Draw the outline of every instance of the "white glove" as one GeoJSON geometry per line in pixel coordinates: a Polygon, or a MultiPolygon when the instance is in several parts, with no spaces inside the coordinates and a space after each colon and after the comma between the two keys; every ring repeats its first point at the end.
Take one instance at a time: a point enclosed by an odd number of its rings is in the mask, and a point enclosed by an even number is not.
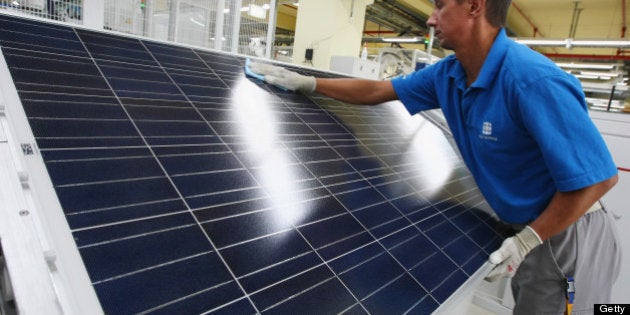
{"type": "Polygon", "coordinates": [[[499,249],[494,252],[489,256],[489,260],[491,263],[496,265],[484,279],[488,281],[495,281],[504,277],[513,277],[524,258],[531,250],[541,244],[543,243],[539,236],[530,226],[526,226],[524,229],[512,237],[505,239],[499,249]]]}
{"type": "Polygon", "coordinates": [[[315,77],[302,75],[284,68],[266,63],[252,61],[249,65],[250,70],[253,72],[264,76],[265,81],[269,83],[286,89],[292,91],[299,91],[305,93],[312,93],[315,89],[316,85],[316,81],[315,77]]]}

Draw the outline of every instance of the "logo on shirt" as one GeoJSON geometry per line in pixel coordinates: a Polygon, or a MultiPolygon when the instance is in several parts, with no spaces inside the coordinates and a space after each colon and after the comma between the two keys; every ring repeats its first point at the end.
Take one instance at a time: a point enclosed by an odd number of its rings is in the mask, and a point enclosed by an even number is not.
{"type": "Polygon", "coordinates": [[[484,122],[483,125],[482,130],[482,134],[486,136],[488,136],[492,134],[492,123],[488,122],[484,122]]]}
{"type": "Polygon", "coordinates": [[[480,139],[485,140],[498,141],[498,138],[494,136],[492,136],[493,131],[492,128],[492,123],[490,122],[483,122],[482,129],[482,134],[479,135],[480,139]]]}

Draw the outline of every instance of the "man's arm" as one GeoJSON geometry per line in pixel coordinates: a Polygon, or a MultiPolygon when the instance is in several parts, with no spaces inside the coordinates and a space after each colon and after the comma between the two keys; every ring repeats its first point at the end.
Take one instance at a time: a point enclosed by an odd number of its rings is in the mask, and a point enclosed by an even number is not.
{"type": "Polygon", "coordinates": [[[526,255],[545,240],[559,233],[575,222],[588,211],[590,207],[615,185],[618,180],[618,174],[608,179],[588,187],[569,192],[557,192],[547,207],[540,216],[513,237],[505,239],[500,248],[491,254],[489,258],[490,262],[496,265],[487,276],[485,280],[494,281],[505,276],[513,276],[526,255]]]}
{"type": "Polygon", "coordinates": [[[609,179],[585,188],[569,192],[557,192],[547,207],[541,214],[541,215],[530,224],[531,228],[536,232],[542,241],[547,239],[562,231],[579,219],[589,208],[612,188],[618,182],[618,174],[609,179]]]}
{"type": "Polygon", "coordinates": [[[362,79],[336,79],[316,78],[315,92],[319,93],[338,100],[349,103],[371,105],[377,104],[398,99],[397,95],[394,90],[392,83],[389,81],[381,81],[362,79]]]}
{"type": "Polygon", "coordinates": [[[398,99],[391,82],[353,78],[337,78],[333,79],[321,78],[316,78],[312,76],[302,75],[279,66],[261,62],[251,62],[246,65],[247,69],[259,75],[263,76],[265,81],[291,91],[299,91],[305,93],[317,92],[332,98],[349,103],[372,105],[394,100],[398,99]]]}

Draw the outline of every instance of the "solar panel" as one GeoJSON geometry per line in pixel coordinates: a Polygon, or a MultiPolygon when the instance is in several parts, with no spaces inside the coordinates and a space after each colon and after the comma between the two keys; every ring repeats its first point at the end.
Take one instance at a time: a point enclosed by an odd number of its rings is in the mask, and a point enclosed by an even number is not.
{"type": "MultiPolygon", "coordinates": [[[[389,314],[431,313],[476,272],[502,240],[502,226],[489,214],[484,200],[454,148],[451,138],[422,116],[409,116],[396,101],[371,107],[345,104],[322,96],[306,96],[277,89],[243,75],[244,57],[223,53],[0,15],[0,44],[36,142],[84,264],[105,314],[300,313],[389,314]]],[[[302,73],[332,77],[337,74],[284,65],[302,73]]]]}

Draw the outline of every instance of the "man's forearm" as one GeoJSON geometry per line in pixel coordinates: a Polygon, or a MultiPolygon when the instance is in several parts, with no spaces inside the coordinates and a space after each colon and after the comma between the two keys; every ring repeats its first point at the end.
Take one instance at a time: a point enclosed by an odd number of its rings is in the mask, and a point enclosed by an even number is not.
{"type": "Polygon", "coordinates": [[[530,225],[543,241],[562,231],[579,219],[583,215],[587,212],[589,208],[616,184],[619,176],[615,176],[594,185],[579,190],[568,192],[557,192],[552,199],[548,206],[539,217],[530,224],[530,225]]]}
{"type": "Polygon", "coordinates": [[[352,104],[371,105],[378,104],[397,99],[397,96],[390,81],[381,81],[361,79],[335,79],[317,78],[315,92],[319,93],[338,100],[352,104]]]}

